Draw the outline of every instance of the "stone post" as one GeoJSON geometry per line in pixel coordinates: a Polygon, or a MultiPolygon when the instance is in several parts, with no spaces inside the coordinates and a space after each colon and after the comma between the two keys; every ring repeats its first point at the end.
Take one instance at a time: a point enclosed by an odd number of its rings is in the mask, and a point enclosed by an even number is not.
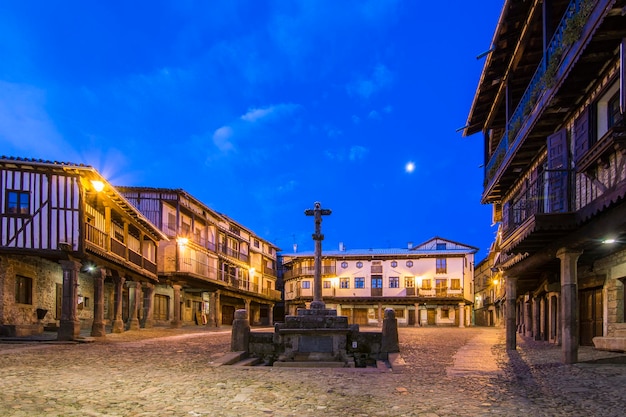
{"type": "Polygon", "coordinates": [[[112,329],[112,333],[124,333],[124,323],[122,317],[122,309],[123,287],[125,282],[125,278],[120,276],[114,276],[115,290],[115,296],[114,317],[112,329]]]}
{"type": "Polygon", "coordinates": [[[465,304],[466,303],[462,302],[460,303],[459,304],[459,328],[464,328],[465,326],[465,304]]]}
{"type": "Polygon", "coordinates": [[[506,309],[506,350],[516,350],[516,297],[517,277],[505,276],[506,284],[506,299],[505,303],[506,309]]]}
{"type": "Polygon", "coordinates": [[[378,305],[378,315],[377,313],[378,326],[382,326],[381,325],[384,319],[382,318],[383,314],[382,303],[379,302],[378,305]]]}
{"type": "Polygon", "coordinates": [[[154,284],[148,283],[144,283],[143,293],[144,295],[144,301],[142,323],[142,327],[147,328],[153,328],[154,324],[153,314],[154,296],[154,284]]]}
{"type": "Polygon", "coordinates": [[[560,273],[561,289],[561,314],[562,360],[564,364],[572,364],[578,362],[578,327],[579,323],[577,303],[577,261],[582,252],[573,250],[566,248],[562,248],[557,251],[556,255],[561,261],[561,269],[560,273]]]}
{"type": "Polygon", "coordinates": [[[395,353],[399,352],[399,346],[398,329],[397,320],[395,316],[395,311],[388,307],[385,311],[382,329],[381,352],[381,359],[387,359],[389,353],[395,353]]]}
{"type": "Polygon", "coordinates": [[[311,236],[315,242],[314,274],[313,300],[310,305],[311,309],[325,309],[325,304],[322,299],[321,259],[322,251],[322,241],[325,237],[321,232],[322,215],[331,215],[331,210],[321,208],[321,203],[315,201],[314,205],[315,209],[311,210],[312,209],[305,210],[305,215],[310,216],[314,216],[315,226],[315,233],[311,236]]]}
{"type": "Polygon", "coordinates": [[[244,299],[245,309],[245,311],[247,311],[248,316],[247,318],[250,324],[251,323],[253,322],[253,314],[251,310],[251,300],[249,299],[244,299]]]}
{"type": "Polygon", "coordinates": [[[524,313],[524,325],[525,323],[524,332],[525,337],[532,337],[533,333],[532,307],[531,306],[531,295],[527,294],[524,299],[524,305],[523,303],[524,313]]]}
{"type": "Polygon", "coordinates": [[[231,336],[231,351],[236,352],[249,352],[250,327],[249,320],[247,319],[248,313],[246,310],[240,309],[235,311],[234,320],[233,320],[231,336]]]}
{"type": "Polygon", "coordinates": [[[141,283],[137,281],[128,281],[127,284],[129,291],[129,314],[127,322],[127,326],[128,330],[136,330],[140,329],[138,316],[139,308],[139,303],[141,295],[141,283]]]}
{"type": "Polygon", "coordinates": [[[103,337],[106,335],[104,319],[104,282],[106,275],[106,269],[100,268],[93,274],[94,288],[94,318],[91,332],[91,336],[96,337],[103,337]]]}
{"type": "Polygon", "coordinates": [[[59,262],[62,268],[63,278],[63,293],[60,326],[57,337],[58,340],[74,340],[80,336],[80,322],[77,318],[78,292],[78,275],[81,265],[79,262],[71,260],[63,260],[59,262]]]}
{"type": "Polygon", "coordinates": [[[172,284],[173,292],[173,317],[170,324],[172,328],[178,328],[182,326],[180,315],[181,307],[180,302],[181,304],[181,292],[182,286],[177,284],[172,284]]]}

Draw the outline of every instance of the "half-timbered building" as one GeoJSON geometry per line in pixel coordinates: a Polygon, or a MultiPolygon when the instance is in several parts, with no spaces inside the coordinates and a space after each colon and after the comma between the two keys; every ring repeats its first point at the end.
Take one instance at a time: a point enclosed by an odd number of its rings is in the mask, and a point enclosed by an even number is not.
{"type": "MultiPolygon", "coordinates": [[[[179,325],[194,323],[218,326],[232,323],[236,309],[248,310],[251,324],[273,324],[273,306],[281,300],[281,294],[276,288],[277,271],[276,262],[277,247],[227,216],[213,210],[183,190],[145,187],[117,187],[121,193],[170,239],[159,246],[159,258],[158,271],[162,284],[156,290],[157,297],[174,297],[174,305],[181,307],[173,311],[173,321],[179,325]]],[[[167,317],[169,313],[156,306],[158,316],[167,317]]],[[[164,309],[170,304],[164,302],[164,309]]]]}
{"type": "Polygon", "coordinates": [[[76,164],[27,159],[0,157],[0,329],[4,334],[18,336],[42,333],[45,326],[57,328],[59,340],[72,340],[79,337],[81,329],[90,329],[93,336],[104,336],[107,325],[116,332],[137,328],[151,324],[152,290],[158,279],[157,270],[159,242],[167,238],[92,167],[76,164]]]}
{"type": "Polygon", "coordinates": [[[626,0],[562,0],[522,1],[506,0],[504,4],[471,108],[464,134],[484,133],[485,158],[483,203],[493,205],[494,221],[500,223],[499,252],[488,264],[505,279],[507,348],[515,350],[517,332],[533,338],[562,344],[564,364],[577,362],[578,345],[593,345],[605,349],[626,349],[626,127],[623,120],[626,100],[626,0]]]}
{"type": "MultiPolygon", "coordinates": [[[[471,323],[471,306],[473,302],[473,277],[474,255],[478,248],[437,237],[416,246],[410,245],[405,249],[346,249],[341,244],[339,250],[322,252],[321,268],[322,280],[322,296],[327,308],[337,309],[337,314],[347,316],[350,323],[362,325],[381,325],[385,308],[394,308],[399,325],[412,325],[465,326],[471,323]]],[[[295,315],[298,308],[308,307],[313,298],[314,252],[281,254],[285,305],[288,314],[295,315]]]]}

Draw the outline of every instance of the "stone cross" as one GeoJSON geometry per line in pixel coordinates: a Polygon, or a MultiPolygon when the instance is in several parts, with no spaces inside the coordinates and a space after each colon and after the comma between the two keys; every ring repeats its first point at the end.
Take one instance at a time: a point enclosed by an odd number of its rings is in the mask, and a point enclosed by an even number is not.
{"type": "Polygon", "coordinates": [[[332,213],[330,209],[322,209],[320,201],[314,203],[315,208],[305,210],[305,214],[308,216],[314,216],[315,226],[315,233],[311,236],[315,242],[314,276],[313,301],[311,304],[311,309],[325,309],[325,304],[322,299],[321,263],[322,243],[324,236],[321,232],[322,215],[329,215],[332,213]]]}

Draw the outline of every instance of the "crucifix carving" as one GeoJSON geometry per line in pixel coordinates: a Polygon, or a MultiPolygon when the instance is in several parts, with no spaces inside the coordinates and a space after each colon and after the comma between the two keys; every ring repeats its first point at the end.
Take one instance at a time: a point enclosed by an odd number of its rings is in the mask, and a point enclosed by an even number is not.
{"type": "Polygon", "coordinates": [[[315,208],[305,210],[305,214],[308,216],[314,216],[315,226],[315,233],[311,236],[315,242],[314,274],[313,302],[311,304],[311,309],[325,309],[325,304],[322,299],[321,263],[322,243],[324,236],[321,232],[322,215],[329,215],[332,213],[330,209],[322,209],[320,201],[314,203],[315,208]]]}

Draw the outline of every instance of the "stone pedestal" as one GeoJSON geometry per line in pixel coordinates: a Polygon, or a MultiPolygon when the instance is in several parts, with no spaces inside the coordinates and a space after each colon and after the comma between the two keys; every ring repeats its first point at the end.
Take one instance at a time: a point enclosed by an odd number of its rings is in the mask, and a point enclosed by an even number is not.
{"type": "Polygon", "coordinates": [[[338,316],[335,309],[298,309],[297,316],[286,316],[283,324],[276,327],[279,338],[280,349],[282,352],[274,366],[295,366],[291,363],[331,362],[339,363],[347,367],[354,367],[354,359],[347,356],[346,352],[348,335],[354,329],[349,325],[347,316],[338,316]]]}

